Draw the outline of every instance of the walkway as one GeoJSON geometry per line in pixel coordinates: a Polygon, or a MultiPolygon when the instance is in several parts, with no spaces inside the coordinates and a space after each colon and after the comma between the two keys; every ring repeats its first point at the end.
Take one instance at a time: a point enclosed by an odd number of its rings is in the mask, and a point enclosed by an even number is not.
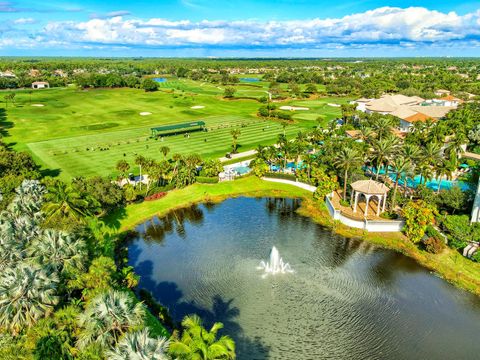
{"type": "Polygon", "coordinates": [[[255,155],[258,152],[255,150],[250,150],[248,151],[242,152],[234,154],[231,154],[231,158],[223,157],[219,158],[220,162],[225,162],[236,159],[255,155]]]}

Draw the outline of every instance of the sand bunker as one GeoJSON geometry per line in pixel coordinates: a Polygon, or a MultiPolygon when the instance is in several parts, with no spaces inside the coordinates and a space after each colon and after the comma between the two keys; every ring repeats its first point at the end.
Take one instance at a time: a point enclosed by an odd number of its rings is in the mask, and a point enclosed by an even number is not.
{"type": "Polygon", "coordinates": [[[278,109],[282,110],[299,111],[306,111],[310,110],[309,108],[305,107],[286,106],[282,106],[278,109]]]}
{"type": "Polygon", "coordinates": [[[191,109],[201,109],[205,108],[205,106],[197,105],[196,106],[192,106],[191,109]]]}
{"type": "Polygon", "coordinates": [[[328,106],[335,107],[341,107],[341,105],[333,103],[327,103],[328,106]]]}
{"type": "Polygon", "coordinates": [[[153,114],[150,112],[142,112],[138,114],[140,114],[140,116],[147,116],[153,114]]]}
{"type": "Polygon", "coordinates": [[[37,107],[42,107],[45,105],[43,104],[33,104],[30,106],[37,107]]]}

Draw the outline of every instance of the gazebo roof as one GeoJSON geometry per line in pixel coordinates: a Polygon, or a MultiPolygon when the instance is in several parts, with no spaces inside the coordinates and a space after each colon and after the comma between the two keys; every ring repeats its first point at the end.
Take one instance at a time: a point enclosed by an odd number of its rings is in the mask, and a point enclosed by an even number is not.
{"type": "Polygon", "coordinates": [[[366,194],[373,195],[382,195],[388,192],[389,188],[384,184],[370,179],[368,180],[360,180],[355,182],[351,184],[352,189],[359,192],[366,194]]]}

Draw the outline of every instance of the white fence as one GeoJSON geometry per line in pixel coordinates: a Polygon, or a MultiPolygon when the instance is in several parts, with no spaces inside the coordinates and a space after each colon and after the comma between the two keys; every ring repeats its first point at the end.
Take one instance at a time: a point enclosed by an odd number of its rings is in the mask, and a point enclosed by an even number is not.
{"type": "Polygon", "coordinates": [[[365,220],[354,219],[346,216],[342,214],[340,210],[336,209],[333,205],[330,199],[330,194],[325,200],[329,212],[333,219],[339,221],[345,225],[353,228],[357,228],[371,232],[398,232],[402,231],[405,223],[402,221],[384,220],[386,221],[376,220],[365,220]]]}
{"type": "MultiPolygon", "coordinates": [[[[330,215],[334,220],[338,220],[343,224],[350,227],[369,231],[370,232],[401,232],[405,224],[404,221],[384,220],[386,221],[378,220],[365,220],[354,219],[344,215],[340,210],[335,208],[330,198],[333,195],[330,195],[325,198],[325,202],[330,215]]],[[[316,188],[315,186],[309,185],[301,182],[283,179],[262,177],[262,180],[293,185],[311,192],[315,192],[316,188]]]]}

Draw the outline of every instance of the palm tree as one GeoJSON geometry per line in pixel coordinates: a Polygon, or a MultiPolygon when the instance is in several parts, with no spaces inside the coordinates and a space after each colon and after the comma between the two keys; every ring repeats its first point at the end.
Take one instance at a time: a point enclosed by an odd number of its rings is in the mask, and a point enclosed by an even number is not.
{"type": "Polygon", "coordinates": [[[84,312],[79,316],[78,323],[83,329],[78,338],[77,344],[79,348],[83,348],[92,343],[96,343],[107,348],[115,343],[125,334],[134,327],[143,323],[145,314],[145,310],[141,303],[135,303],[131,297],[126,293],[115,290],[110,290],[101,294],[92,299],[88,304],[84,312]]]}
{"type": "Polygon", "coordinates": [[[184,318],[182,322],[183,332],[180,338],[175,333],[172,339],[170,346],[170,353],[178,359],[192,360],[197,359],[209,360],[224,359],[235,359],[235,343],[229,336],[222,336],[217,340],[218,331],[223,328],[223,324],[216,322],[209,331],[203,327],[201,319],[196,315],[191,315],[184,318]]]}
{"type": "Polygon", "coordinates": [[[94,214],[93,207],[97,208],[96,204],[91,204],[76,191],[73,187],[68,185],[63,182],[58,181],[53,186],[49,187],[48,192],[45,196],[46,203],[44,205],[43,210],[46,216],[47,223],[55,219],[60,220],[73,220],[79,222],[83,222],[84,217],[94,214]]]}
{"type": "Polygon", "coordinates": [[[351,170],[359,166],[363,163],[363,159],[360,153],[357,149],[348,147],[344,147],[339,153],[337,158],[334,159],[334,164],[344,172],[344,183],[343,196],[343,200],[346,201],[347,197],[347,191],[348,175],[351,170]]]}
{"type": "Polygon", "coordinates": [[[116,165],[116,170],[119,171],[123,179],[124,178],[125,178],[130,168],[130,166],[126,160],[119,160],[116,165]]]}
{"type": "Polygon", "coordinates": [[[397,190],[399,181],[401,177],[405,175],[405,183],[407,180],[406,175],[412,172],[412,163],[410,159],[403,156],[399,156],[392,160],[392,165],[394,169],[395,178],[394,189],[392,198],[391,207],[393,210],[395,207],[397,190]]]}
{"type": "Polygon", "coordinates": [[[238,138],[241,134],[241,133],[240,129],[232,129],[230,133],[231,133],[232,137],[232,152],[234,153],[238,152],[237,151],[238,143],[237,145],[238,138]]]}
{"type": "Polygon", "coordinates": [[[380,172],[382,166],[385,165],[388,170],[388,162],[396,151],[397,151],[399,143],[399,139],[394,136],[388,136],[390,137],[385,137],[377,140],[373,142],[372,146],[374,155],[373,155],[376,162],[376,181],[378,179],[380,172]]]}
{"type": "Polygon", "coordinates": [[[159,338],[151,338],[147,329],[143,329],[143,330],[125,334],[125,337],[121,338],[117,345],[114,349],[107,352],[108,359],[113,360],[138,360],[142,359],[155,360],[166,360],[170,359],[167,353],[169,345],[168,339],[163,337],[159,338]]]}
{"type": "Polygon", "coordinates": [[[42,235],[33,240],[27,249],[27,255],[39,265],[44,264],[51,268],[57,272],[62,272],[71,269],[84,269],[85,263],[87,256],[87,251],[85,242],[80,238],[63,232],[50,229],[43,231],[42,235]]]}
{"type": "Polygon", "coordinates": [[[170,151],[170,148],[167,146],[161,146],[159,150],[163,155],[165,159],[166,157],[170,151]]]}
{"type": "Polygon", "coordinates": [[[17,267],[8,268],[1,272],[0,277],[0,326],[8,329],[16,334],[25,326],[29,327],[33,325],[40,319],[50,314],[60,298],[57,295],[58,277],[53,273],[49,273],[37,266],[20,263],[17,267]]]}
{"type": "Polygon", "coordinates": [[[142,167],[146,162],[146,158],[141,155],[137,155],[134,160],[135,164],[139,166],[140,184],[140,191],[142,187],[142,167]]]}
{"type": "Polygon", "coordinates": [[[453,174],[457,168],[458,164],[457,163],[457,157],[455,153],[456,152],[451,152],[449,158],[441,160],[436,169],[436,173],[438,184],[437,193],[441,192],[440,191],[441,185],[441,180],[444,176],[447,180],[451,180],[453,178],[453,174]]]}

